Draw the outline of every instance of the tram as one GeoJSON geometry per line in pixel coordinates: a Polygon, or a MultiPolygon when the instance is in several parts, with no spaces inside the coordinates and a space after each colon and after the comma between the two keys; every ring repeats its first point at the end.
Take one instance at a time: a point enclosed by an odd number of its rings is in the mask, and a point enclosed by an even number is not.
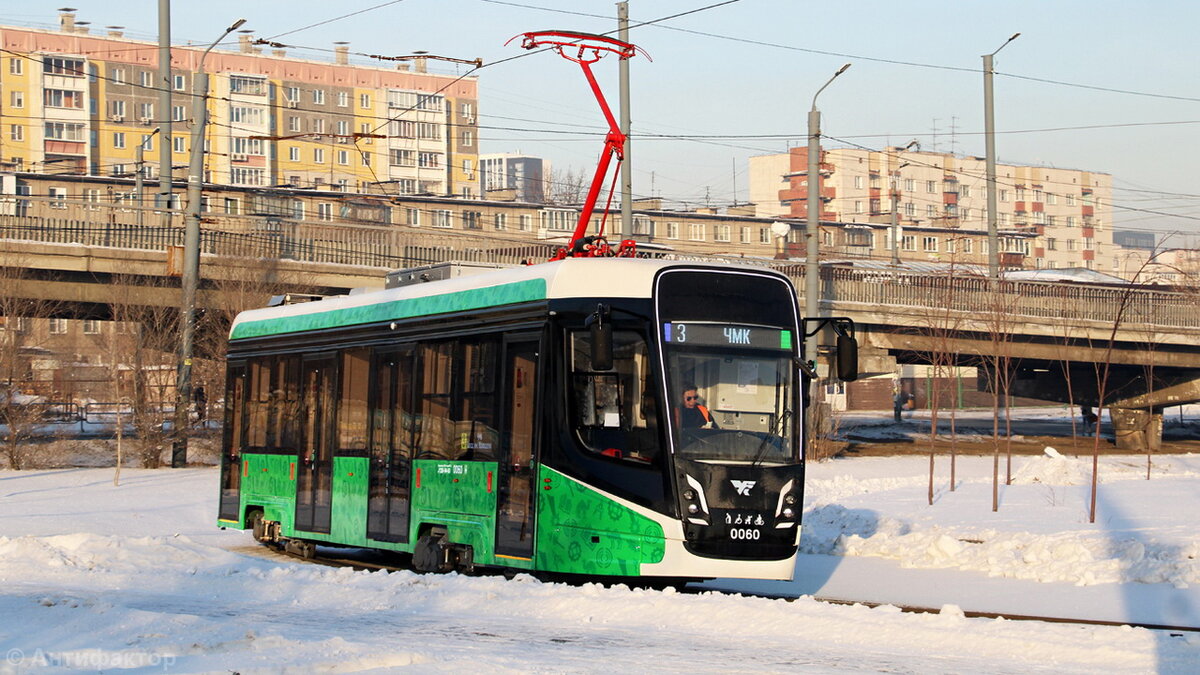
{"type": "Polygon", "coordinates": [[[410,554],[413,568],[431,573],[480,568],[595,577],[694,579],[718,577],[790,579],[800,534],[804,471],[804,325],[789,278],[765,268],[629,258],[570,258],[537,265],[487,270],[450,265],[437,281],[427,271],[394,275],[387,289],[251,310],[237,316],[230,333],[218,526],[253,530],[255,538],[311,556],[317,544],[380,549],[410,554]]]}

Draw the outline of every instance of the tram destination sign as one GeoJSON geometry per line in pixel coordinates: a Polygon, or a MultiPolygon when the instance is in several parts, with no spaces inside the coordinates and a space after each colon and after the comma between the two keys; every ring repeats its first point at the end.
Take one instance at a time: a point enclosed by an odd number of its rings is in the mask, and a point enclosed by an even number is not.
{"type": "Polygon", "coordinates": [[[666,322],[663,326],[663,339],[665,343],[680,345],[736,347],[766,349],[780,349],[791,350],[793,345],[793,334],[790,330],[768,327],[732,324],[706,323],[666,322]]]}

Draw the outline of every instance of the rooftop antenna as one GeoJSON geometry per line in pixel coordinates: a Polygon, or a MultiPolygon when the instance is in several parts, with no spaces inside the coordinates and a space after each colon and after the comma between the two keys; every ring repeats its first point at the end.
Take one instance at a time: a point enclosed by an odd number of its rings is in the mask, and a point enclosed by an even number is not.
{"type": "Polygon", "coordinates": [[[629,59],[639,53],[648,56],[644,51],[632,44],[606,36],[570,31],[551,30],[530,32],[521,35],[521,47],[525,49],[544,47],[552,49],[564,58],[580,65],[609,126],[601,156],[575,230],[567,246],[558,250],[550,260],[559,260],[569,257],[596,257],[605,256],[634,257],[637,243],[634,239],[623,240],[615,252],[603,236],[616,181],[620,174],[618,169],[624,158],[624,146],[626,139],[611,111],[590,66],[607,54],[615,54],[621,60],[629,59]],[[609,189],[607,201],[597,234],[592,236],[585,235],[611,161],[615,154],[617,165],[609,189]]]}

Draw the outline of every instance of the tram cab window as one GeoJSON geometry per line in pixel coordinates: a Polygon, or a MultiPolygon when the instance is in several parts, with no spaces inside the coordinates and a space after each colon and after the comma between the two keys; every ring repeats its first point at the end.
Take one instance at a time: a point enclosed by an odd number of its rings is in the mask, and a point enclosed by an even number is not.
{"type": "Polygon", "coordinates": [[[792,439],[798,425],[794,412],[798,405],[792,357],[792,334],[789,330],[766,326],[692,322],[674,322],[663,325],[669,389],[673,395],[671,420],[677,451],[684,457],[705,461],[788,463],[795,460],[792,439]]]}
{"type": "Polygon", "coordinates": [[[605,371],[595,370],[592,363],[590,332],[580,331],[571,333],[572,390],[573,396],[572,414],[577,433],[584,446],[590,451],[620,460],[648,463],[655,459],[659,442],[658,438],[653,388],[646,386],[649,361],[646,342],[642,336],[632,331],[616,330],[613,335],[613,368],[605,371]]]}

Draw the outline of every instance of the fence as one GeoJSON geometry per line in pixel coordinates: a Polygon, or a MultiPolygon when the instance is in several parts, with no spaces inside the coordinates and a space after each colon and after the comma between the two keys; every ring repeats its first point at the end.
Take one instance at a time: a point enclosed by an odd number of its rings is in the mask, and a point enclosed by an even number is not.
{"type": "MultiPolygon", "coordinates": [[[[982,277],[926,274],[825,266],[822,270],[822,300],[834,304],[847,302],[893,306],[946,308],[972,314],[1001,305],[1011,315],[1037,319],[1075,319],[1184,328],[1200,327],[1199,294],[1146,288],[1029,281],[991,281],[982,277]]],[[[527,260],[544,260],[551,256],[557,244],[494,236],[407,227],[318,222],[268,217],[217,217],[207,219],[202,229],[201,251],[221,256],[278,259],[393,269],[453,260],[517,265],[527,260]]],[[[0,239],[154,250],[183,245],[184,228],[10,215],[0,215],[0,239]]],[[[669,251],[647,251],[643,255],[678,260],[720,261],[771,267],[791,277],[802,292],[804,263],[669,251]]]]}

